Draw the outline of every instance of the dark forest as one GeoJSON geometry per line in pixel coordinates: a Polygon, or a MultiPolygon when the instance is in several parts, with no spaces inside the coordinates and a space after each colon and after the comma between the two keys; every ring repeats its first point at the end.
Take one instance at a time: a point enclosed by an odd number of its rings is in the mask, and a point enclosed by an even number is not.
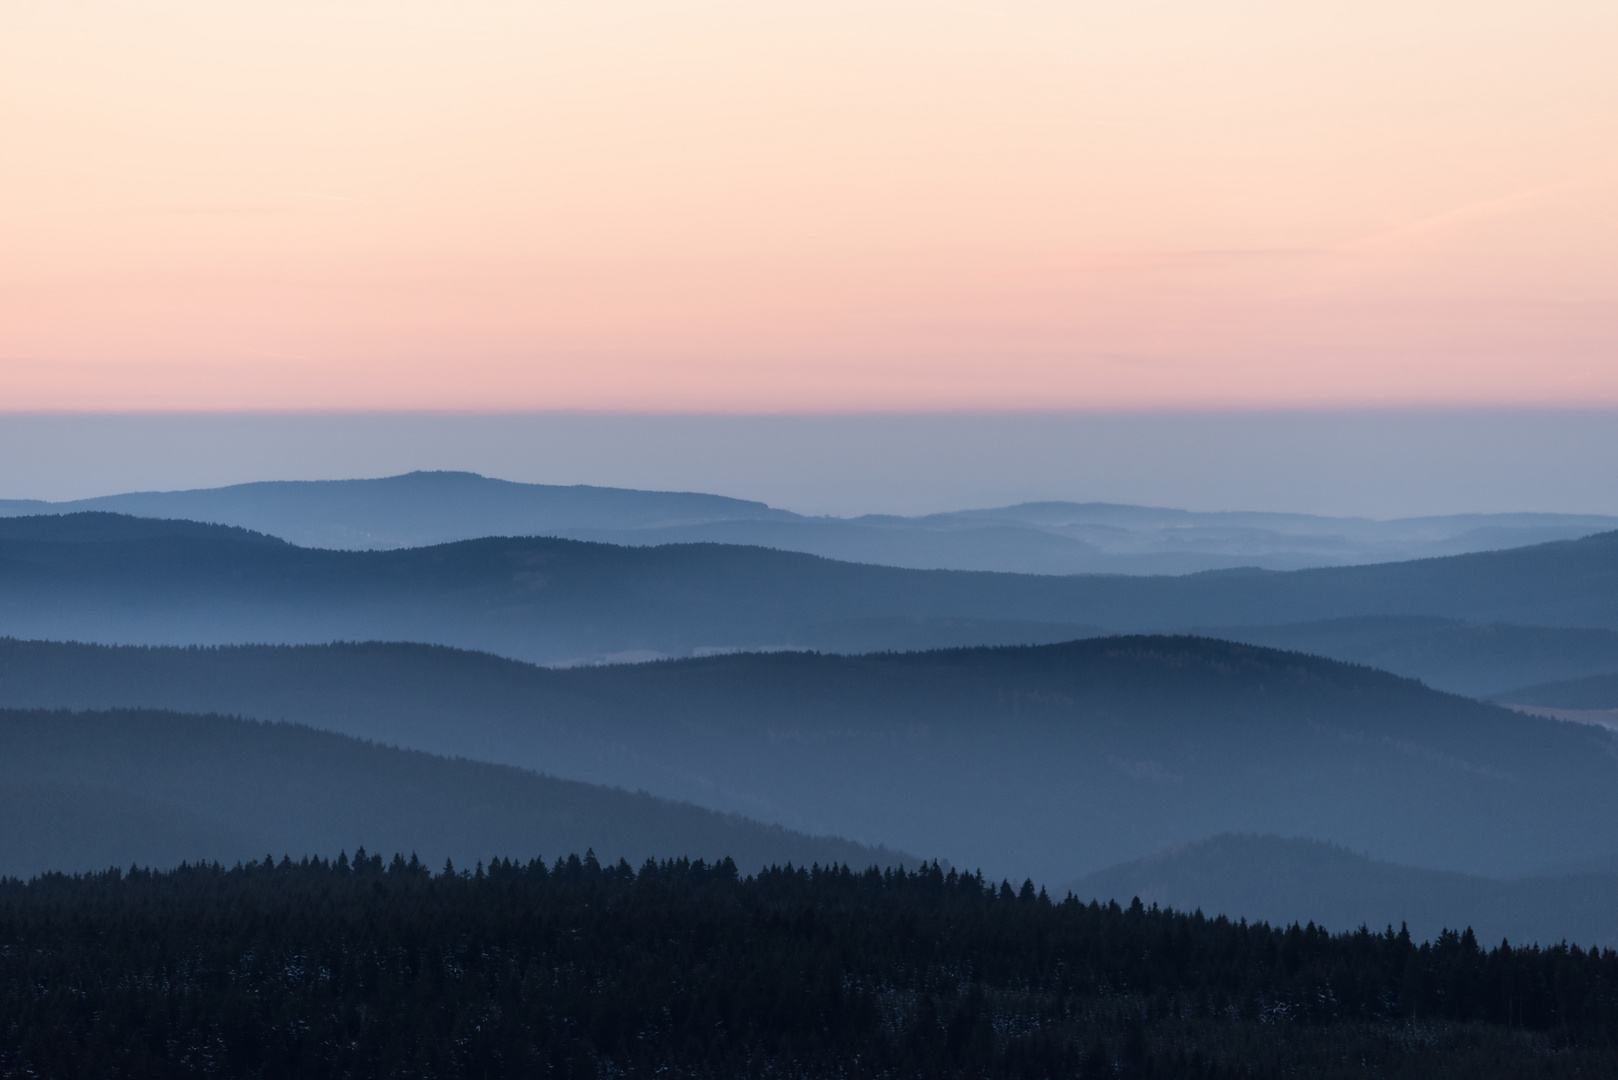
{"type": "Polygon", "coordinates": [[[1610,1076],[1618,1069],[1618,953],[1566,947],[1481,946],[1467,930],[1420,944],[1393,928],[1332,934],[1311,926],[1274,927],[1131,905],[1083,903],[928,865],[915,872],[779,867],[742,877],[732,861],[599,865],[593,855],[432,871],[413,858],[369,856],[109,872],[0,882],[0,1074],[9,1077],[752,1076],[957,1077],[1610,1076]]]}

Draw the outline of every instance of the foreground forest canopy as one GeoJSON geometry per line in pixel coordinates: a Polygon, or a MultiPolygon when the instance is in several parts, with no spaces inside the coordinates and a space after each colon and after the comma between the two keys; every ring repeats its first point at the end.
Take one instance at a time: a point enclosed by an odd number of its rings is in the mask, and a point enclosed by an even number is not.
{"type": "Polygon", "coordinates": [[[414,859],[357,856],[102,874],[0,882],[0,1076],[551,1076],[1438,1077],[1612,1076],[1618,1069],[1618,953],[1479,945],[1468,930],[1422,944],[1393,929],[1332,935],[1317,928],[1240,923],[1140,906],[1086,904],[970,874],[785,867],[742,878],[732,861],[599,865],[593,856],[431,871],[414,859]]]}

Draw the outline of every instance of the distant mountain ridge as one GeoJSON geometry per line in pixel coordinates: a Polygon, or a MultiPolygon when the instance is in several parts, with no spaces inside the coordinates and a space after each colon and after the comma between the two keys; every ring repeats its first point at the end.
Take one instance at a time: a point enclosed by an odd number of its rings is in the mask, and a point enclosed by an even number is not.
{"type": "Polygon", "coordinates": [[[1190,631],[1200,627],[1248,628],[1373,616],[1421,617],[1526,626],[1618,630],[1618,533],[1499,551],[1387,564],[1280,572],[1213,572],[1179,577],[1045,576],[890,568],[759,548],[706,544],[629,547],[547,538],[494,538],[395,551],[337,551],[296,547],[235,528],[100,514],[0,519],[0,635],[149,645],[408,639],[480,650],[546,664],[779,648],[857,651],[883,647],[882,634],[896,634],[888,647],[1047,640],[1104,632],[1190,631]]]}
{"type": "Polygon", "coordinates": [[[492,535],[534,535],[575,528],[638,529],[677,526],[716,520],[789,519],[798,516],[752,501],[699,493],[646,491],[578,485],[567,486],[522,484],[458,472],[416,472],[372,480],[300,481],[263,481],[220,488],[165,492],[138,492],[54,503],[0,501],[0,514],[12,516],[88,511],[233,524],[277,535],[301,545],[359,549],[420,546],[492,535]]]}
{"type": "Polygon", "coordinates": [[[121,543],[126,544],[168,540],[197,540],[259,545],[288,548],[293,546],[283,539],[242,527],[182,519],[152,518],[126,515],[105,511],[84,511],[61,515],[0,517],[0,540],[20,545],[69,545],[121,543]]]}
{"type": "Polygon", "coordinates": [[[128,493],[59,503],[0,499],[0,516],[98,511],[239,525],[305,546],[346,549],[418,547],[490,536],[553,536],[626,545],[708,542],[764,546],[857,562],[913,568],[1043,573],[1181,573],[1248,565],[1274,569],[1380,562],[1519,546],[1618,528],[1618,518],[1597,515],[1477,514],[1381,521],[1263,512],[1201,512],[1099,503],[1047,502],[919,516],[807,517],[752,501],[699,493],[517,483],[457,472],[418,472],[376,480],[272,481],[186,491],[128,493]]]}
{"type": "MultiPolygon", "coordinates": [[[[1527,685],[1618,673],[1618,630],[1516,625],[1408,615],[1362,615],[1308,622],[1252,626],[1197,626],[1188,628],[1206,636],[1312,653],[1420,678],[1435,688],[1484,697],[1527,685]]],[[[981,645],[1049,644],[1108,634],[1108,628],[1092,623],[934,615],[870,615],[794,626],[777,634],[776,645],[836,652],[906,651],[981,645]]],[[[236,528],[180,521],[136,519],[99,512],[57,517],[0,519],[0,541],[87,543],[160,541],[165,538],[258,543],[286,547],[282,540],[236,528]]],[[[669,652],[645,646],[638,654],[631,648],[616,650],[623,659],[655,659],[669,652]]],[[[737,650],[735,645],[691,649],[698,654],[737,650]]]]}
{"type": "Polygon", "coordinates": [[[115,648],[42,642],[0,642],[0,706],[90,709],[136,706],[299,722],[375,741],[508,764],[693,803],[798,830],[947,858],[958,865],[1058,882],[1216,831],[1271,832],[1333,841],[1404,864],[1501,875],[1605,858],[1618,851],[1618,745],[1604,728],[1544,720],[1427,689],[1410,680],[1328,660],[1208,639],[1144,636],[1094,639],[1050,646],[854,656],[777,653],[553,671],[477,653],[406,644],[178,649],[115,648]]]}

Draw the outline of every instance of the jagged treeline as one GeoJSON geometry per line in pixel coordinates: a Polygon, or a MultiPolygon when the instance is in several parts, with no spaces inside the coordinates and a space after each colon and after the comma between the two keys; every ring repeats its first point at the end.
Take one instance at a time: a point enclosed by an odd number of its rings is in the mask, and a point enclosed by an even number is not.
{"type": "Polygon", "coordinates": [[[1405,933],[1270,927],[1151,908],[1087,904],[927,865],[916,871],[773,868],[745,878],[731,861],[599,865],[592,856],[432,872],[416,860],[363,855],[357,857],[48,877],[0,882],[0,1075],[57,1077],[730,1076],[966,1077],[1603,1076],[1618,1070],[1618,954],[1570,947],[1481,949],[1468,931],[1418,945],[1405,933]]]}

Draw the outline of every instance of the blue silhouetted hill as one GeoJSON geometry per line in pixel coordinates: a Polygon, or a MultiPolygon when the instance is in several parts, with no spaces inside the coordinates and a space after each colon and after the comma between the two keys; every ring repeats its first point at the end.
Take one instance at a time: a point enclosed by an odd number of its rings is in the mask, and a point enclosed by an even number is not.
{"type": "Polygon", "coordinates": [[[246,532],[174,522],[65,515],[0,521],[0,631],[17,636],[136,643],[288,642],[357,639],[415,640],[484,650],[541,662],[779,647],[840,648],[838,627],[861,627],[868,648],[872,623],[983,622],[986,632],[1039,635],[1065,625],[1080,633],[1268,625],[1359,616],[1412,615],[1557,627],[1618,629],[1618,532],[1509,550],[1409,562],[1286,572],[1228,571],[1173,577],[1040,576],[958,571],[925,571],[847,563],[772,549],[708,544],[631,547],[544,538],[491,538],[395,551],[338,551],[302,548],[246,532]]]}
{"type": "Polygon", "coordinates": [[[899,856],[833,838],[813,837],[649,795],[544,776],[522,769],[391,748],[306,726],[152,710],[82,712],[0,709],[0,875],[26,876],[48,870],[83,871],[118,865],[175,865],[184,860],[244,860],[270,853],[352,850],[357,846],[415,852],[439,865],[447,856],[470,867],[476,859],[512,851],[553,856],[591,846],[604,858],[735,857],[743,866],[817,862],[889,863],[899,856]]]}
{"type": "Polygon", "coordinates": [[[1224,831],[1299,834],[1412,865],[1488,874],[1519,873],[1618,853],[1618,752],[1606,729],[1529,716],[1426,688],[1415,681],[1315,657],[1201,638],[1138,636],[1036,646],[848,656],[789,652],[554,670],[475,653],[406,643],[171,650],[6,641],[0,648],[0,704],[88,709],[136,705],[291,721],[439,753],[502,762],[575,779],[642,790],[809,832],[937,855],[958,864],[1061,881],[1180,842],[1224,831]]]}

